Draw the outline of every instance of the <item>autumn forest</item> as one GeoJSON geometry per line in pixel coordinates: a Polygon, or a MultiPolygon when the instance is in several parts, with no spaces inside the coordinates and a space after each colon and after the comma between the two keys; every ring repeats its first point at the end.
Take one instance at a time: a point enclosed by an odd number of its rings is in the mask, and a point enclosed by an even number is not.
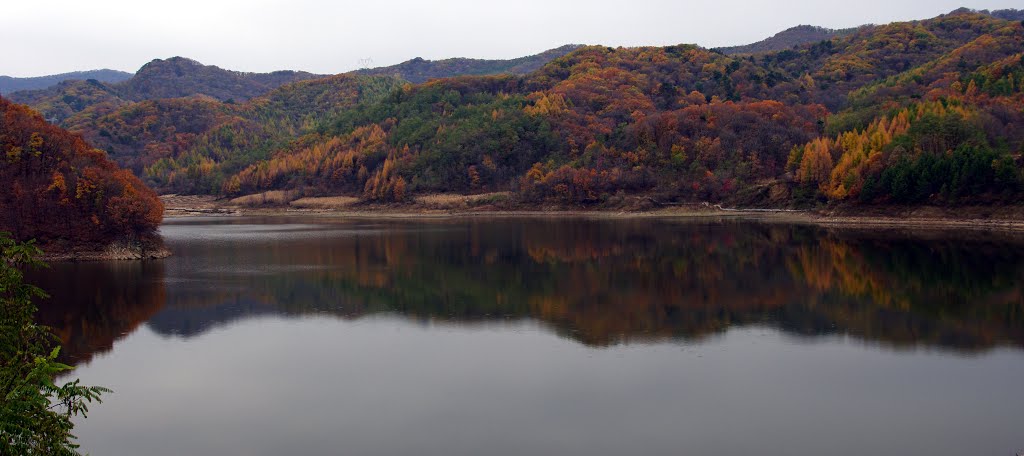
{"type": "Polygon", "coordinates": [[[365,203],[402,204],[421,194],[508,192],[504,204],[515,207],[618,208],[627,195],[664,203],[708,202],[740,207],[813,208],[840,205],[988,205],[1018,202],[1024,189],[1024,22],[1008,15],[962,9],[933,19],[843,30],[797,28],[750,48],[708,49],[691,45],[624,48],[573,45],[510,61],[459,59],[432,62],[419,59],[385,69],[326,76],[290,71],[262,74],[233,72],[182,58],[152,61],[124,82],[66,81],[52,87],[12,93],[3,103],[3,228],[56,240],[72,237],[67,229],[41,220],[56,214],[74,214],[93,221],[85,236],[94,241],[126,231],[145,233],[159,223],[159,201],[142,183],[159,193],[200,194],[230,197],[287,189],[292,197],[338,195],[356,197],[365,203]]]}
{"type": "MultiPolygon", "coordinates": [[[[0,73],[0,455],[362,454],[473,455],[481,454],[702,455],[1024,454],[1019,428],[1024,370],[1024,9],[973,9],[942,2],[730,1],[535,2],[178,2],[170,4],[58,1],[5,3],[0,39],[6,52],[0,73]]],[[[1011,0],[974,0],[974,8],[1021,8],[1011,0]]]]}

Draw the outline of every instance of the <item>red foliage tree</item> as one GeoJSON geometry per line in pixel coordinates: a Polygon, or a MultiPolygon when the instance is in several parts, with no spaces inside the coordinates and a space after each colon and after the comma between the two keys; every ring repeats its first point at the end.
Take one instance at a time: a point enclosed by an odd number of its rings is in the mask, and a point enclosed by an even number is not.
{"type": "Polygon", "coordinates": [[[38,113],[0,97],[0,226],[0,230],[9,231],[19,240],[36,239],[43,245],[76,246],[102,246],[113,241],[139,239],[153,235],[162,218],[163,207],[156,194],[128,171],[120,168],[108,159],[104,152],[91,148],[81,137],[49,124],[38,113]]]}

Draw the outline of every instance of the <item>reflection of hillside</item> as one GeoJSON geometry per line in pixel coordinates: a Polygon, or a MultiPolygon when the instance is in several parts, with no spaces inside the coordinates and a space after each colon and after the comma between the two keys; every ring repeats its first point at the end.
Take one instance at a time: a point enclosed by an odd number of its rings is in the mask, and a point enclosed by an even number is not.
{"type": "Polygon", "coordinates": [[[1024,301],[1019,284],[1024,283],[1024,250],[1018,245],[995,245],[986,243],[865,239],[803,227],[744,225],[693,225],[651,221],[533,221],[463,222],[418,227],[396,222],[361,234],[284,240],[254,249],[242,244],[213,246],[226,265],[259,265],[256,270],[224,274],[202,291],[172,286],[166,310],[152,320],[153,328],[163,333],[196,334],[213,323],[268,312],[296,315],[321,313],[350,318],[383,311],[415,318],[465,322],[504,318],[534,318],[547,323],[560,333],[594,346],[626,341],[698,338],[739,324],[769,324],[803,336],[839,333],[899,346],[921,344],[976,350],[1002,344],[1024,346],[1024,301]]]}
{"type": "Polygon", "coordinates": [[[51,298],[38,301],[39,312],[37,318],[40,322],[53,328],[62,343],[61,359],[71,363],[88,362],[95,354],[109,351],[116,340],[130,333],[160,310],[164,303],[165,291],[163,279],[165,266],[160,262],[123,262],[57,263],[46,270],[29,272],[27,279],[45,290],[51,298]]]}
{"type": "Polygon", "coordinates": [[[198,335],[206,331],[241,318],[265,315],[276,315],[280,313],[278,309],[268,303],[238,298],[227,298],[218,302],[208,298],[208,304],[178,306],[170,305],[147,321],[147,325],[158,333],[186,337],[198,335]]]}
{"type": "Polygon", "coordinates": [[[623,342],[701,338],[737,325],[764,324],[798,335],[844,334],[893,346],[934,346],[970,350],[1006,345],[1024,348],[1024,245],[1012,242],[916,240],[894,237],[883,238],[803,227],[744,224],[686,224],[658,221],[602,221],[564,220],[450,221],[425,225],[396,222],[295,236],[269,237],[269,241],[229,237],[213,241],[171,240],[177,256],[161,262],[57,264],[51,269],[29,275],[54,297],[40,304],[40,321],[53,327],[64,344],[63,359],[76,363],[89,360],[145,321],[157,333],[190,337],[242,318],[263,315],[326,315],[348,319],[381,313],[456,324],[531,317],[562,335],[596,347],[623,342]]]}
{"type": "Polygon", "coordinates": [[[869,339],[879,339],[902,345],[924,342],[967,347],[986,347],[1002,342],[1024,345],[1024,296],[1021,288],[1024,281],[1024,260],[1019,247],[985,243],[886,241],[870,240],[858,241],[827,238],[801,249],[800,254],[787,263],[793,276],[817,292],[818,300],[808,304],[830,320],[845,322],[847,330],[869,339]]]}

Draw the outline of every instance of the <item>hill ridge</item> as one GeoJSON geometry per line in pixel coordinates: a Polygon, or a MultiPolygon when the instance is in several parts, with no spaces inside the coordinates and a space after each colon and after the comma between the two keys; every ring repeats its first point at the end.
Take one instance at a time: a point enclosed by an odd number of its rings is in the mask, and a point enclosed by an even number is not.
{"type": "Polygon", "coordinates": [[[479,76],[499,74],[526,74],[538,69],[546,63],[554,59],[565,55],[583,46],[578,44],[568,44],[531,55],[509,59],[483,59],[463,57],[456,57],[437,60],[428,60],[420,57],[416,57],[395,65],[390,66],[356,70],[357,74],[396,76],[413,83],[421,83],[431,79],[437,79],[456,76],[479,76]]]}

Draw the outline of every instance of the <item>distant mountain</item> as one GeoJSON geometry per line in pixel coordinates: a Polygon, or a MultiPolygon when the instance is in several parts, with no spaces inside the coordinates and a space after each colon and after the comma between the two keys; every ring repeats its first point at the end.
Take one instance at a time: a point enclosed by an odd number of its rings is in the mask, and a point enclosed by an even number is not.
{"type": "Polygon", "coordinates": [[[101,70],[79,71],[45,76],[20,78],[7,76],[0,76],[0,95],[7,94],[17,91],[26,90],[33,90],[49,88],[62,82],[70,80],[96,80],[101,82],[114,83],[123,81],[132,77],[131,73],[121,71],[106,69],[99,69],[101,70]]]}
{"type": "Polygon", "coordinates": [[[832,29],[808,25],[801,25],[782,31],[769,38],[755,43],[738,46],[716,48],[721,52],[728,55],[747,54],[756,54],[781,51],[802,45],[828,40],[853,34],[858,29],[854,28],[844,29],[832,29]]]}
{"type": "Polygon", "coordinates": [[[392,66],[358,70],[358,74],[373,75],[394,76],[415,83],[421,83],[431,79],[468,75],[477,76],[503,74],[526,74],[537,70],[549,62],[565,55],[583,46],[569,44],[534,55],[506,60],[494,60],[463,58],[455,58],[433,61],[417,58],[392,66]]]}
{"type": "Polygon", "coordinates": [[[288,71],[279,71],[268,73],[250,73],[227,70],[214,66],[208,66],[187,58],[175,57],[167,59],[156,59],[143,66],[136,74],[119,83],[105,83],[94,79],[65,81],[45,89],[13,92],[8,97],[13,101],[31,106],[51,122],[62,123],[70,117],[91,107],[99,107],[108,111],[134,102],[194,96],[203,96],[224,102],[242,102],[266,94],[279,87],[289,83],[320,78],[324,76],[306,72],[288,71]]]}

